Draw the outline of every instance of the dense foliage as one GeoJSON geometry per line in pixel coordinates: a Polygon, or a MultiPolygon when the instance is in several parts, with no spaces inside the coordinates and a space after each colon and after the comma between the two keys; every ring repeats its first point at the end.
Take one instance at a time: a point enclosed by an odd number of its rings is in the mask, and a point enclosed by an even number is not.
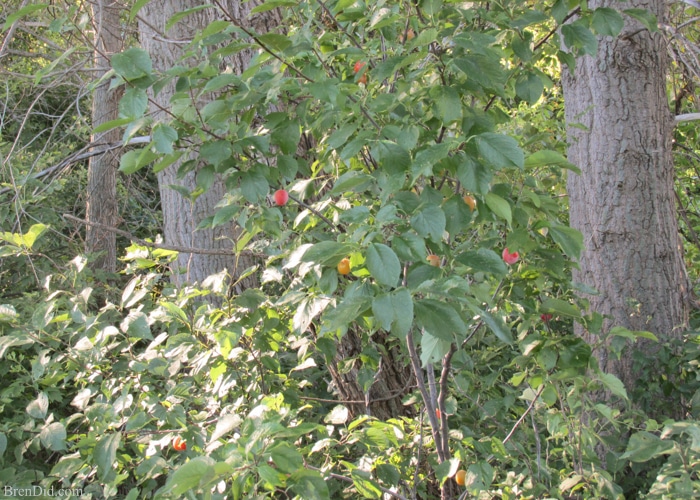
{"type": "MultiPolygon", "coordinates": [[[[163,74],[155,73],[148,53],[135,46],[113,57],[113,85],[125,86],[120,119],[100,128],[124,127],[124,141],[147,135],[151,142],[124,152],[120,169],[129,179],[142,174],[139,192],[150,199],[152,174],[167,167],[196,172],[198,189],[179,193],[193,200],[217,182],[226,182],[227,195],[200,227],[215,227],[234,219],[245,231],[231,249],[256,256],[260,287],[236,294],[225,270],[196,286],[173,288],[167,278],[174,251],[135,243],[123,248],[123,272],[113,278],[93,274],[71,246],[52,235],[44,198],[23,200],[32,210],[3,212],[0,326],[0,481],[4,487],[63,489],[83,498],[453,498],[686,498],[700,495],[696,335],[690,332],[685,343],[663,345],[655,369],[641,368],[640,386],[626,389],[615,376],[600,372],[588,344],[571,334],[576,321],[597,332],[603,319],[574,295],[585,286],[570,281],[583,241],[567,224],[564,179],[578,170],[565,159],[559,65],[596,50],[596,36],[616,36],[626,18],[654,30],[657,21],[641,10],[588,9],[577,2],[355,2],[299,2],[272,0],[254,9],[257,15],[274,8],[285,9],[285,25],[277,33],[254,33],[218,6],[220,17],[191,42],[187,58],[163,74]],[[176,80],[169,121],[155,122],[148,114],[148,92],[176,80]],[[390,374],[388,362],[410,367],[401,392],[381,395],[372,388],[390,374]],[[643,397],[652,385],[682,396],[685,408],[671,409],[643,397]],[[252,46],[258,54],[244,74],[233,73],[226,58],[252,46]],[[358,386],[364,400],[343,400],[342,383],[358,386]],[[398,400],[390,416],[373,414],[384,399],[398,400]],[[290,194],[284,204],[270,196],[281,188],[290,194]],[[611,397],[603,402],[595,397],[603,388],[611,397]]],[[[688,176],[697,165],[695,132],[679,127],[676,138],[688,151],[682,166],[688,176]]],[[[653,334],[614,328],[611,355],[620,356],[625,345],[653,334]]],[[[143,204],[130,202],[130,220],[156,225],[143,204]]],[[[7,24],[42,13],[41,5],[23,9],[7,24]]],[[[679,175],[681,199],[692,203],[692,193],[679,175]]],[[[81,182],[79,171],[61,182],[62,189],[81,182]]],[[[13,163],[9,168],[30,178],[33,170],[13,163]]],[[[694,236],[697,223],[688,215],[685,230],[694,236]]],[[[136,2],[129,16],[133,20],[143,2],[136,2]]],[[[188,22],[184,11],[171,22],[188,22]]],[[[2,151],[12,152],[4,134],[2,151]]]]}

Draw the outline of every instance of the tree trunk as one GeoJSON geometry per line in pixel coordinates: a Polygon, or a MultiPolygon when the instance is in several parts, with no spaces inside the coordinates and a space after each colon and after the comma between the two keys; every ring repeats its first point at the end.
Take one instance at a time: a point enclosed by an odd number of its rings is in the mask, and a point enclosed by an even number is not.
{"type": "MultiPolygon", "coordinates": [[[[388,418],[406,414],[412,410],[401,405],[401,397],[410,390],[411,373],[399,354],[398,345],[389,346],[389,337],[378,340],[383,353],[381,369],[366,396],[358,379],[359,363],[347,372],[342,372],[337,368],[340,362],[359,355],[363,349],[358,334],[351,330],[337,345],[337,357],[329,362],[328,368],[341,400],[354,402],[347,404],[353,416],[367,412],[379,418],[388,418]]],[[[232,224],[217,227],[216,230],[194,230],[201,220],[216,213],[215,207],[227,190],[222,182],[217,182],[205,193],[191,203],[167,185],[181,184],[191,191],[196,187],[195,173],[187,174],[183,179],[177,179],[177,163],[158,173],[164,222],[165,239],[168,244],[213,249],[233,249],[238,229],[232,224]]],[[[142,47],[149,52],[155,71],[164,71],[176,65],[196,32],[209,24],[220,11],[209,9],[195,11],[177,23],[166,33],[164,27],[167,20],[177,13],[202,4],[194,0],[155,0],[145,5],[140,12],[139,29],[142,47]]],[[[176,283],[200,281],[209,275],[225,268],[234,273],[237,262],[235,256],[206,255],[181,253],[178,263],[183,273],[173,275],[176,283]]],[[[268,11],[250,18],[249,12],[263,1],[254,0],[243,3],[230,0],[223,5],[239,23],[251,25],[259,34],[274,29],[280,22],[278,10],[268,11]]],[[[170,121],[170,116],[164,110],[168,109],[175,90],[173,83],[167,85],[154,96],[150,111],[154,121],[170,121]]],[[[241,51],[229,63],[238,75],[246,68],[252,56],[252,51],[241,51]]],[[[244,269],[252,264],[240,255],[237,268],[244,269]]],[[[242,288],[256,286],[252,281],[247,281],[242,288]]]]}
{"type": "MultiPolygon", "coordinates": [[[[622,32],[617,38],[599,37],[598,55],[578,58],[573,76],[565,67],[563,77],[570,161],[581,169],[581,175],[570,174],[568,180],[571,226],[583,232],[585,248],[581,258],[579,271],[574,272],[574,280],[596,288],[600,295],[588,296],[592,310],[608,316],[603,327],[604,333],[617,324],[632,330],[650,330],[662,340],[680,336],[687,322],[689,284],[686,276],[676,218],[673,184],[674,174],[671,153],[671,135],[672,121],[666,95],[667,54],[663,36],[659,33],[651,33],[637,22],[627,18],[622,32]]],[[[624,355],[618,360],[603,348],[595,352],[601,369],[618,377],[631,389],[642,374],[635,368],[632,356],[624,355]]],[[[599,7],[650,9],[662,23],[665,16],[665,1],[638,0],[627,2],[593,0],[588,4],[591,9],[599,7]]],[[[636,344],[652,360],[656,345],[648,340],[636,344]]],[[[578,325],[577,332],[591,344],[598,339],[578,325]]]]}
{"type": "Polygon", "coordinates": [[[365,392],[359,380],[359,371],[362,367],[359,357],[368,348],[367,341],[362,339],[361,333],[350,327],[343,337],[338,341],[335,359],[328,360],[328,369],[341,401],[344,401],[352,419],[360,415],[366,414],[382,420],[413,414],[413,407],[403,405],[402,399],[415,388],[415,379],[409,365],[401,351],[400,344],[386,332],[380,331],[373,335],[372,341],[377,347],[373,346],[380,355],[380,364],[369,390],[365,392]],[[353,357],[355,361],[351,369],[343,371],[339,367],[353,357]]]}
{"type": "MultiPolygon", "coordinates": [[[[88,176],[86,218],[88,222],[94,222],[111,227],[116,226],[117,206],[116,174],[119,161],[119,151],[109,151],[103,154],[91,157],[88,168],[88,176]]],[[[120,5],[109,0],[92,2],[93,24],[95,33],[94,44],[96,79],[100,78],[110,70],[110,56],[122,50],[122,42],[120,20],[120,5]]],[[[116,233],[88,224],[86,231],[86,251],[98,255],[91,265],[92,269],[100,269],[110,272],[116,272],[116,233]]],[[[96,88],[93,95],[92,112],[92,128],[118,118],[118,108],[122,88],[110,90],[108,78],[96,88]]],[[[91,136],[93,147],[98,148],[106,144],[119,142],[121,138],[120,130],[116,128],[109,131],[91,136]]]]}
{"type": "MultiPolygon", "coordinates": [[[[168,185],[184,185],[191,193],[196,187],[196,172],[191,172],[178,179],[177,172],[180,164],[176,163],[158,173],[158,178],[164,222],[164,236],[167,244],[191,248],[201,248],[213,250],[234,250],[235,242],[240,231],[234,223],[225,224],[212,229],[196,229],[199,223],[216,212],[216,205],[224,196],[226,189],[222,181],[218,180],[192,203],[168,185]]],[[[221,12],[213,8],[196,11],[176,23],[166,32],[165,27],[167,21],[175,14],[203,4],[195,0],[155,0],[146,4],[139,12],[139,30],[142,47],[151,55],[154,71],[163,72],[178,64],[194,34],[221,16],[221,12]]],[[[254,264],[250,255],[217,255],[181,252],[173,270],[172,281],[176,284],[200,282],[208,276],[226,269],[235,277],[242,270],[254,264]]],[[[175,81],[164,86],[156,95],[151,95],[150,113],[155,122],[170,121],[171,117],[166,111],[175,92],[175,81]]],[[[244,24],[249,21],[250,10],[261,4],[262,0],[254,0],[245,3],[232,1],[223,3],[230,14],[244,24]]],[[[246,49],[227,61],[238,75],[244,70],[252,57],[252,51],[246,49]]],[[[278,11],[273,10],[254,17],[256,24],[275,27],[279,22],[278,11]]],[[[256,281],[250,277],[242,287],[255,286],[256,281]]]]}

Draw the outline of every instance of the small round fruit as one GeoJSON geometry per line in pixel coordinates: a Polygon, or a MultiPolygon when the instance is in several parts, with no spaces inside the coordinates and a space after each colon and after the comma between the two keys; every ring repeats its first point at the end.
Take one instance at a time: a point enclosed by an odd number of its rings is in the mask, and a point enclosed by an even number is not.
{"type": "Polygon", "coordinates": [[[472,212],[476,209],[476,200],[473,196],[469,195],[465,195],[463,198],[464,201],[469,207],[472,212]]]}
{"type": "Polygon", "coordinates": [[[410,41],[415,38],[415,33],[413,29],[409,27],[404,38],[404,36],[402,32],[399,36],[399,40],[402,44],[406,41],[410,41]]]}
{"type": "Polygon", "coordinates": [[[441,261],[440,257],[436,255],[432,254],[427,256],[427,260],[430,265],[434,267],[440,267],[441,261]]]}
{"type": "Polygon", "coordinates": [[[542,322],[548,323],[553,317],[553,315],[549,313],[544,313],[540,315],[542,322]]]}
{"type": "Polygon", "coordinates": [[[283,189],[278,189],[274,194],[274,200],[276,204],[276,205],[281,206],[285,205],[288,201],[289,199],[289,195],[287,191],[283,189]]]}
{"type": "Polygon", "coordinates": [[[361,84],[366,85],[367,83],[367,74],[365,73],[358,78],[358,83],[361,84]]]}
{"type": "Polygon", "coordinates": [[[436,416],[438,420],[441,420],[441,412],[439,408],[436,408],[435,413],[436,411],[436,416]]]}
{"type": "Polygon", "coordinates": [[[464,486],[466,482],[466,474],[467,474],[465,470],[458,470],[454,477],[457,484],[461,486],[464,486]]]}
{"type": "Polygon", "coordinates": [[[348,258],[344,258],[338,263],[337,268],[338,273],[342,275],[346,275],[349,274],[351,268],[350,261],[348,258]]]}
{"type": "Polygon", "coordinates": [[[361,61],[357,61],[354,65],[353,69],[354,73],[359,73],[365,65],[366,63],[361,61]]]}
{"type": "Polygon", "coordinates": [[[182,438],[178,436],[173,441],[172,445],[174,450],[179,452],[181,451],[185,451],[187,448],[186,441],[182,439],[182,438]]]}
{"type": "Polygon", "coordinates": [[[502,256],[502,257],[506,264],[511,265],[516,263],[519,259],[519,255],[518,251],[510,253],[507,247],[503,249],[502,256]]]}

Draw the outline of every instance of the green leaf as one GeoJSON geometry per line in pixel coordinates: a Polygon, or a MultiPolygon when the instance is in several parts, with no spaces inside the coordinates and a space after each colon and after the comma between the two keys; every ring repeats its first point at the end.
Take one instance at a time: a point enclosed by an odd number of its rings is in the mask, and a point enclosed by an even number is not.
{"type": "Polygon", "coordinates": [[[423,299],[415,301],[414,306],[415,318],[419,325],[436,337],[445,341],[453,341],[456,335],[461,336],[465,333],[466,329],[465,323],[452,305],[432,299],[423,299]]]}
{"type": "Polygon", "coordinates": [[[271,140],[273,144],[278,145],[283,154],[294,154],[297,150],[301,136],[301,129],[298,122],[295,120],[286,119],[282,124],[274,129],[271,134],[271,140]]]}
{"type": "Polygon", "coordinates": [[[33,224],[30,228],[22,237],[22,243],[26,248],[31,249],[36,241],[49,227],[43,224],[33,224]]]}
{"type": "Polygon", "coordinates": [[[400,289],[374,297],[372,301],[372,311],[375,318],[381,328],[392,333],[402,339],[409,331],[413,321],[413,302],[409,291],[405,287],[400,289]]]}
{"type": "Polygon", "coordinates": [[[411,156],[408,151],[398,144],[394,142],[384,140],[377,142],[373,149],[373,156],[376,158],[383,169],[392,176],[400,176],[409,170],[412,162],[411,156]]]}
{"type": "Polygon", "coordinates": [[[462,117],[462,105],[458,92],[451,87],[447,86],[435,86],[430,89],[430,96],[434,101],[435,115],[446,125],[461,119],[462,117]]]}
{"type": "Polygon", "coordinates": [[[455,260],[470,267],[475,271],[490,273],[499,276],[507,274],[508,269],[501,256],[489,249],[481,248],[475,251],[471,250],[459,255],[455,260]]]}
{"type": "Polygon", "coordinates": [[[166,24],[165,29],[166,33],[173,26],[181,20],[191,14],[207,8],[214,8],[214,6],[210,4],[204,4],[182,11],[178,12],[169,18],[166,24]]]}
{"type": "Polygon", "coordinates": [[[301,262],[310,262],[322,265],[336,265],[342,259],[346,257],[351,253],[355,251],[356,246],[346,243],[342,243],[332,240],[317,243],[313,245],[306,250],[301,258],[301,262]]]}
{"type": "Polygon", "coordinates": [[[674,447],[674,441],[666,441],[651,433],[645,431],[641,431],[632,435],[629,440],[626,451],[621,455],[620,459],[627,459],[633,462],[646,462],[657,456],[665,454],[671,451],[674,447]]]}
{"type": "Polygon", "coordinates": [[[502,341],[510,345],[513,341],[512,333],[510,329],[501,318],[479,308],[471,304],[469,304],[474,313],[480,316],[484,322],[495,335],[502,341]]]}
{"type": "Polygon", "coordinates": [[[63,424],[59,422],[55,422],[48,425],[41,430],[39,437],[44,447],[54,451],[58,451],[66,449],[65,441],[67,436],[66,430],[63,424]]]}
{"type": "Polygon", "coordinates": [[[497,195],[493,193],[487,193],[484,197],[484,201],[491,211],[495,213],[498,216],[506,220],[509,226],[512,224],[512,213],[510,205],[506,200],[497,195]]]}
{"type": "Polygon", "coordinates": [[[290,474],[295,472],[299,469],[303,467],[304,460],[302,454],[286,442],[281,442],[269,450],[271,459],[278,470],[284,473],[290,474]]]}
{"type": "Polygon", "coordinates": [[[112,66],[117,74],[127,81],[131,81],[151,75],[152,69],[152,63],[149,55],[145,50],[138,48],[130,48],[123,52],[113,55],[111,59],[112,66]]]}
{"type": "Polygon", "coordinates": [[[534,105],[540,98],[544,90],[544,85],[540,76],[533,72],[529,72],[529,73],[521,75],[516,81],[515,85],[516,95],[531,105],[534,105]]]}
{"type": "Polygon", "coordinates": [[[658,19],[653,13],[646,9],[632,8],[622,11],[626,14],[642,23],[649,31],[654,32],[658,31],[658,19]]]}
{"type": "Polygon", "coordinates": [[[150,148],[141,148],[129,151],[121,157],[119,171],[125,174],[131,174],[139,170],[153,161],[159,156],[150,150],[150,148]]]}
{"type": "Polygon", "coordinates": [[[26,409],[27,413],[34,419],[44,419],[47,415],[49,404],[48,396],[44,392],[40,392],[35,400],[29,403],[26,409]]]}
{"type": "Polygon", "coordinates": [[[203,191],[208,190],[214,183],[216,179],[216,174],[214,165],[205,165],[197,171],[196,176],[196,183],[197,187],[203,191]]]}
{"type": "Polygon", "coordinates": [[[390,293],[386,293],[381,295],[377,296],[372,299],[372,310],[374,318],[378,322],[379,327],[389,332],[396,315],[393,310],[390,293]]]}
{"type": "Polygon", "coordinates": [[[599,379],[608,390],[613,394],[625,400],[628,400],[628,396],[625,388],[622,382],[615,375],[601,372],[597,374],[599,379]]]}
{"type": "Polygon", "coordinates": [[[295,6],[299,3],[295,0],[266,0],[263,4],[259,5],[251,10],[251,15],[275,9],[279,7],[295,6]]]}
{"type": "Polygon", "coordinates": [[[203,478],[213,476],[214,472],[213,468],[214,460],[207,456],[200,456],[194,458],[181,466],[171,473],[161,493],[169,493],[175,497],[183,497],[185,493],[199,486],[203,478]]]}
{"type": "Polygon", "coordinates": [[[264,199],[268,193],[269,189],[269,184],[267,179],[263,173],[258,168],[241,173],[241,192],[249,203],[257,203],[264,199]]]}
{"type": "Polygon", "coordinates": [[[367,249],[366,256],[366,265],[372,277],[380,284],[392,287],[397,286],[400,277],[401,269],[400,261],[392,249],[386,245],[379,243],[371,243],[367,249]]]}
{"type": "Polygon", "coordinates": [[[316,471],[305,469],[299,469],[288,478],[288,482],[292,491],[305,500],[330,500],[328,487],[323,477],[316,471]]]}
{"type": "Polygon", "coordinates": [[[333,149],[338,149],[345,145],[350,136],[356,131],[358,126],[356,122],[352,122],[344,125],[330,135],[326,142],[328,146],[333,149]]]}
{"type": "Polygon", "coordinates": [[[391,333],[402,339],[408,334],[413,324],[414,312],[414,306],[412,297],[407,288],[401,288],[391,293],[391,301],[394,314],[394,319],[391,328],[391,333]]]}
{"type": "Polygon", "coordinates": [[[540,305],[540,310],[545,313],[551,313],[557,315],[566,316],[574,318],[581,318],[581,313],[578,308],[563,300],[555,298],[548,298],[540,305]]]}
{"type": "Polygon", "coordinates": [[[493,174],[491,170],[485,165],[465,155],[458,156],[461,160],[457,167],[457,174],[458,178],[466,190],[473,193],[482,194],[488,192],[493,174]]]}
{"type": "Polygon", "coordinates": [[[101,124],[97,126],[93,129],[93,133],[100,133],[104,132],[127,125],[133,122],[133,118],[118,118],[120,119],[111,120],[107,122],[101,124]]]}
{"type": "Polygon", "coordinates": [[[533,168],[550,165],[560,166],[578,173],[581,171],[573,164],[568,161],[564,156],[557,152],[552,150],[540,150],[528,156],[528,157],[525,161],[525,167],[529,168],[533,168]]]}
{"type": "Polygon", "coordinates": [[[488,132],[476,136],[476,143],[479,154],[493,166],[498,169],[506,167],[512,167],[523,168],[524,164],[524,153],[520,148],[516,140],[506,135],[488,132]]]}
{"type": "Polygon", "coordinates": [[[153,128],[152,137],[156,150],[161,153],[166,154],[171,154],[174,152],[173,143],[178,140],[178,135],[176,130],[165,124],[159,123],[153,128]]]}
{"type": "Polygon", "coordinates": [[[554,241],[560,246],[566,255],[575,260],[578,260],[583,249],[583,236],[578,230],[562,225],[554,224],[549,227],[549,233],[554,241]]]}
{"type": "Polygon", "coordinates": [[[368,472],[357,469],[351,470],[351,476],[354,485],[358,493],[364,498],[369,498],[378,499],[382,497],[382,491],[379,487],[378,483],[372,480],[370,475],[368,472]]]}
{"type": "Polygon", "coordinates": [[[599,7],[594,10],[591,22],[594,29],[599,35],[616,37],[622,30],[624,23],[623,19],[619,12],[611,8],[599,7]]]}
{"type": "Polygon", "coordinates": [[[411,217],[411,225],[421,237],[430,236],[431,240],[437,243],[441,242],[443,234],[445,230],[446,222],[445,214],[439,206],[435,205],[427,205],[411,217]]]}
{"type": "Polygon", "coordinates": [[[93,453],[94,459],[98,469],[98,475],[103,481],[113,469],[113,465],[116,459],[116,454],[121,442],[121,432],[115,432],[113,433],[109,433],[100,438],[96,445],[93,453]]]}
{"type": "Polygon", "coordinates": [[[200,158],[215,166],[230,158],[233,152],[230,142],[223,140],[218,140],[211,142],[207,142],[200,147],[200,158]]]}
{"type": "Polygon", "coordinates": [[[441,361],[444,356],[448,353],[452,342],[452,340],[444,340],[431,334],[429,331],[425,330],[420,339],[421,353],[421,365],[424,367],[431,363],[437,363],[441,361]]]}
{"type": "Polygon", "coordinates": [[[274,51],[282,51],[288,47],[293,43],[287,36],[276,33],[267,33],[262,35],[258,35],[258,39],[261,44],[265,47],[274,51]]]}
{"type": "Polygon", "coordinates": [[[152,336],[147,315],[141,311],[131,310],[125,319],[121,322],[120,327],[121,331],[125,333],[131,338],[146,339],[152,339],[152,336]]]}
{"type": "Polygon", "coordinates": [[[142,117],[148,109],[148,98],[145,90],[132,87],[126,90],[119,103],[119,112],[121,116],[131,119],[136,119],[142,117]]]}
{"type": "Polygon", "coordinates": [[[470,493],[475,494],[488,488],[493,480],[494,474],[494,470],[487,462],[483,460],[469,466],[467,470],[467,474],[465,480],[465,486],[470,493]]]}
{"type": "Polygon", "coordinates": [[[132,21],[135,19],[138,13],[145,5],[149,3],[150,0],[136,0],[130,10],[129,16],[129,20],[132,21]]]}
{"type": "Polygon", "coordinates": [[[571,49],[579,49],[582,53],[594,56],[596,54],[598,46],[598,41],[594,34],[592,33],[583,19],[580,19],[572,23],[566,24],[561,27],[561,31],[564,37],[564,42],[567,47],[571,49]]]}
{"type": "Polygon", "coordinates": [[[336,181],[331,192],[332,195],[338,195],[349,191],[356,187],[372,182],[374,179],[371,175],[358,172],[353,170],[342,174],[336,181]]]}
{"type": "Polygon", "coordinates": [[[446,224],[445,228],[449,234],[453,237],[459,234],[470,225],[472,217],[472,212],[463,200],[461,196],[452,196],[443,204],[442,209],[446,218],[446,224]]]}
{"type": "Polygon", "coordinates": [[[345,297],[336,307],[329,310],[323,315],[323,325],[322,332],[333,332],[346,329],[352,323],[370,306],[370,297],[361,296],[345,297]]]}
{"type": "Polygon", "coordinates": [[[636,341],[636,339],[641,338],[652,340],[658,343],[658,337],[651,332],[645,331],[632,331],[626,328],[619,326],[615,326],[610,329],[607,335],[613,336],[617,336],[631,339],[636,341]]]}
{"type": "Polygon", "coordinates": [[[7,438],[5,434],[1,432],[0,433],[0,459],[3,455],[7,448],[7,438]]]}
{"type": "Polygon", "coordinates": [[[18,314],[14,306],[7,304],[0,304],[0,322],[4,322],[9,323],[18,317],[18,314]]]}
{"type": "MultiPolygon", "coordinates": [[[[21,8],[15,12],[7,16],[6,21],[3,27],[3,31],[7,30],[18,20],[23,17],[25,17],[39,10],[49,7],[49,4],[35,4],[33,5],[28,5],[21,8]]],[[[6,3],[5,8],[6,8],[5,13],[11,12],[11,10],[6,3]]]]}

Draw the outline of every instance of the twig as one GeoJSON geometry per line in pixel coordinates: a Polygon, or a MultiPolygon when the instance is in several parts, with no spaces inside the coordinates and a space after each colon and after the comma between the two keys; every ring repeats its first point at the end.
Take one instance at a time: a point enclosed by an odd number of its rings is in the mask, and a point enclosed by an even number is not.
{"type": "MultiPolygon", "coordinates": [[[[32,175],[31,179],[38,179],[56,172],[67,168],[73,164],[92,157],[103,154],[109,151],[130,145],[142,144],[150,142],[150,136],[132,138],[126,145],[121,142],[105,144],[93,143],[88,144],[80,150],[70,155],[57,164],[46,168],[32,175]],[[86,151],[92,147],[92,151],[86,151]]],[[[2,188],[0,191],[0,195],[12,190],[12,188],[2,188]]]]}
{"type": "Polygon", "coordinates": [[[183,253],[213,255],[237,255],[235,251],[198,248],[194,247],[187,247],[175,245],[169,245],[150,242],[136,237],[130,233],[104,224],[84,220],[69,214],[63,214],[63,218],[82,224],[96,227],[122,236],[141,245],[154,248],[175,251],[183,253]]]}
{"type": "Polygon", "coordinates": [[[332,228],[337,230],[341,229],[336,225],[329,219],[323,215],[317,210],[312,207],[299,199],[296,198],[291,195],[288,196],[291,200],[304,207],[323,220],[327,224],[332,228]]]}
{"type": "Polygon", "coordinates": [[[449,439],[449,429],[447,423],[447,417],[445,411],[445,402],[448,390],[447,384],[451,365],[451,359],[458,348],[454,342],[450,344],[450,349],[447,354],[443,357],[442,366],[439,383],[440,390],[437,400],[437,407],[440,411],[441,419],[440,420],[442,438],[447,460],[450,460],[449,439]]]}
{"type": "Polygon", "coordinates": [[[508,442],[522,422],[530,412],[534,406],[537,400],[545,388],[545,384],[543,383],[530,404],[526,410],[523,414],[514,425],[511,430],[501,443],[505,444],[508,442]]]}

